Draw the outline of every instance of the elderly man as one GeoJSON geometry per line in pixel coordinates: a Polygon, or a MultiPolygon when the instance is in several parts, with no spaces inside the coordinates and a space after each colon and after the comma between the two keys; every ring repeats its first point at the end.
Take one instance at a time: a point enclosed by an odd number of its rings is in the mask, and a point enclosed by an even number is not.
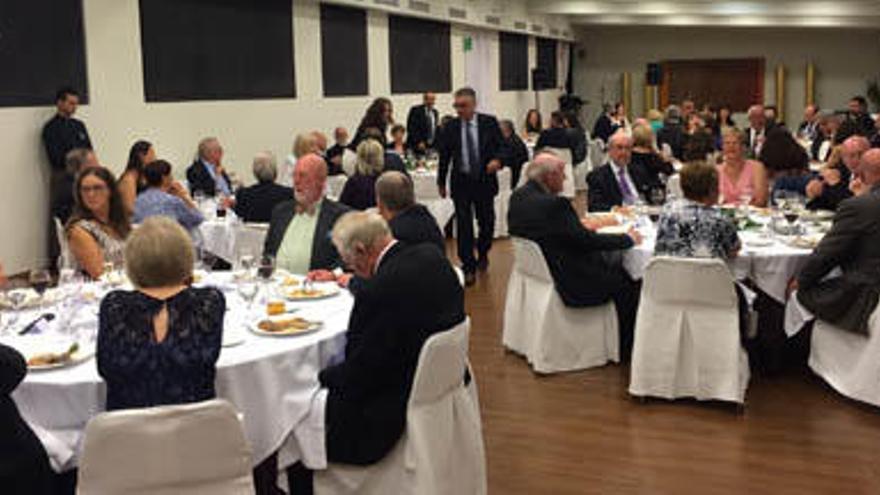
{"type": "Polygon", "coordinates": [[[860,196],[845,200],[839,206],[831,230],[821,241],[800,272],[798,279],[798,300],[819,318],[847,330],[867,335],[867,320],[878,304],[878,274],[880,270],[880,252],[877,248],[880,243],[880,150],[873,149],[865,153],[858,174],[866,189],[860,196]],[[842,277],[826,277],[836,266],[842,270],[842,277]]]}
{"type": "Polygon", "coordinates": [[[657,133],[657,142],[659,146],[667,144],[670,148],[674,157],[680,160],[684,154],[685,133],[684,122],[681,109],[675,105],[669,105],[666,109],[662,128],[657,133]]]}
{"type": "Polygon", "coordinates": [[[761,147],[766,137],[767,132],[773,127],[773,122],[768,121],[764,106],[759,104],[751,106],[748,110],[749,127],[744,132],[744,146],[746,149],[747,158],[756,159],[760,154],[761,147]]]}
{"type": "Polygon", "coordinates": [[[804,112],[803,120],[799,125],[797,133],[798,137],[813,142],[818,136],[820,131],[819,126],[819,110],[818,106],[814,104],[806,105],[804,112]]]}
{"type": "Polygon", "coordinates": [[[325,157],[328,163],[329,175],[338,175],[344,173],[342,167],[342,160],[344,152],[348,144],[348,131],[343,127],[337,127],[334,131],[334,145],[329,148],[326,152],[325,157]]]}
{"type": "Polygon", "coordinates": [[[428,92],[423,95],[423,103],[410,108],[407,119],[406,127],[407,133],[407,148],[413,150],[417,153],[423,153],[428,149],[433,147],[437,133],[439,122],[439,114],[435,107],[436,97],[433,92],[428,92]]]}
{"type": "Polygon", "coordinates": [[[246,188],[239,189],[236,194],[236,203],[234,208],[235,214],[246,222],[253,222],[266,223],[270,221],[273,210],[277,205],[290,199],[293,195],[293,189],[275,183],[277,176],[277,162],[273,153],[265,151],[256,154],[253,161],[252,170],[254,175],[257,180],[257,184],[246,188]]]}
{"type": "Polygon", "coordinates": [[[326,453],[328,462],[364,465],[377,463],[392,450],[404,431],[407,404],[420,352],[426,340],[434,334],[450,329],[464,320],[464,294],[457,277],[446,257],[428,244],[406,245],[394,239],[386,222],[376,213],[352,212],[339,219],[332,233],[333,242],[348,267],[359,277],[369,281],[356,295],[348,327],[344,361],[321,371],[318,379],[327,392],[325,409],[326,453]]]}
{"type": "Polygon", "coordinates": [[[823,162],[828,160],[831,154],[837,133],[841,125],[842,121],[841,117],[829,111],[820,111],[818,118],[818,131],[816,136],[813,141],[810,151],[811,159],[823,162]]]}
{"type": "Polygon", "coordinates": [[[641,242],[641,236],[634,230],[624,235],[601,235],[593,232],[583,224],[569,201],[558,196],[565,180],[564,162],[556,156],[548,153],[540,153],[528,168],[528,183],[512,193],[508,214],[509,231],[511,235],[529,239],[539,244],[554,280],[556,289],[565,305],[575,307],[584,307],[602,305],[614,299],[620,322],[621,355],[626,359],[631,347],[638,295],[638,288],[619,264],[612,264],[603,257],[603,253],[629,248],[641,242]]]}
{"type": "Polygon", "coordinates": [[[382,174],[377,180],[375,186],[377,206],[379,214],[388,222],[395,238],[407,244],[419,244],[426,243],[437,247],[441,253],[445,253],[445,244],[441,230],[436,221],[424,205],[415,203],[413,182],[409,176],[396,171],[390,171],[382,174]]]}
{"type": "MultiPolygon", "coordinates": [[[[852,196],[853,192],[850,188],[852,179],[859,170],[863,154],[871,147],[867,139],[861,136],[853,136],[845,140],[841,147],[841,160],[844,166],[834,165],[826,167],[822,170],[819,177],[810,181],[806,187],[806,194],[809,199],[808,206],[812,209],[819,209],[836,210],[842,201],[852,196]]],[[[854,187],[860,187],[857,181],[854,187]]]]}
{"type": "Polygon", "coordinates": [[[208,197],[220,196],[227,198],[232,197],[232,184],[222,164],[223,149],[217,138],[209,137],[201,140],[198,145],[197,158],[187,170],[186,175],[190,191],[194,195],[199,191],[208,197]]]}
{"type": "Polygon", "coordinates": [[[630,166],[632,154],[633,140],[630,136],[623,132],[618,132],[609,139],[608,152],[609,162],[590,173],[587,178],[588,188],[588,211],[609,211],[616,206],[633,205],[645,198],[651,199],[651,190],[662,186],[657,176],[647,173],[646,169],[630,166]]]}
{"type": "Polygon", "coordinates": [[[318,280],[334,279],[330,271],[340,267],[342,262],[330,239],[330,233],[337,219],[349,209],[345,206],[324,197],[327,175],[327,167],[323,158],[311,152],[298,160],[293,176],[294,200],[283,202],[276,206],[272,213],[269,230],[265,241],[264,255],[276,257],[276,266],[292,273],[304,274],[314,270],[319,270],[318,280]]]}

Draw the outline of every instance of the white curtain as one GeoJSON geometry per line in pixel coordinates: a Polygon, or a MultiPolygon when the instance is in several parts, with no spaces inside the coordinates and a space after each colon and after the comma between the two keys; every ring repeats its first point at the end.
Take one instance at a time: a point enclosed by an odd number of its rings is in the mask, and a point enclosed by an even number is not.
{"type": "Polygon", "coordinates": [[[558,69],[557,78],[557,87],[564,89],[566,84],[570,68],[570,58],[569,54],[571,49],[571,44],[569,43],[561,41],[557,43],[557,53],[558,61],[557,65],[558,69]]]}
{"type": "Polygon", "coordinates": [[[479,30],[474,30],[465,33],[465,85],[472,87],[478,94],[478,111],[486,113],[494,114],[492,102],[490,96],[492,92],[491,53],[493,36],[494,32],[479,30]],[[466,40],[468,36],[472,40],[469,47],[466,40]]]}

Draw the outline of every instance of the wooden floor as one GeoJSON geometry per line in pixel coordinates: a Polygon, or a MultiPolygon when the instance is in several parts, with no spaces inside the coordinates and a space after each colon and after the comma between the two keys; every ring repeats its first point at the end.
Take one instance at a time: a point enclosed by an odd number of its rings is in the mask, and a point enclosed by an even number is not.
{"type": "Polygon", "coordinates": [[[543,377],[535,376],[522,358],[504,351],[501,342],[505,290],[513,256],[510,241],[497,241],[492,251],[490,268],[467,293],[467,308],[472,319],[471,358],[479,388],[487,456],[490,494],[619,494],[641,493],[676,494],[791,494],[880,494],[880,409],[866,407],[841,397],[805,369],[774,378],[752,377],[747,394],[747,403],[744,414],[725,404],[654,401],[642,405],[627,396],[628,368],[612,366],[575,373],[543,377]]]}

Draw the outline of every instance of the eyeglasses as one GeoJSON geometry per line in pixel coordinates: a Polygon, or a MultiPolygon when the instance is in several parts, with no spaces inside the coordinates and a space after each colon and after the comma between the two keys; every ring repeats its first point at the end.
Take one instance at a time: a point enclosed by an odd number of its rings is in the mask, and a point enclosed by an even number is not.
{"type": "Polygon", "coordinates": [[[104,185],[98,185],[94,186],[81,186],[80,189],[81,193],[86,194],[97,193],[101,193],[107,191],[107,187],[104,185]]]}

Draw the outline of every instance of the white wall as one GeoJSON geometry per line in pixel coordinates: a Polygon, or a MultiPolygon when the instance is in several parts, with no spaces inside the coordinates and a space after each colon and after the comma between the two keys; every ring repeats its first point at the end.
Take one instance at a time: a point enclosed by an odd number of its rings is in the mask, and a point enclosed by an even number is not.
{"type": "MultiPolygon", "coordinates": [[[[269,149],[280,158],[288,155],[295,132],[317,129],[327,132],[339,124],[354,129],[373,96],[390,95],[387,15],[378,11],[369,11],[368,22],[370,96],[324,99],[321,86],[319,6],[316,0],[294,1],[294,22],[297,98],[254,101],[230,101],[145,104],[144,99],[137,0],[84,0],[90,104],[79,109],[78,117],[86,122],[101,163],[118,173],[124,168],[129,146],[137,139],[147,139],[155,144],[159,156],[172,162],[179,177],[191,160],[197,142],[202,136],[218,136],[226,149],[225,165],[250,181],[250,160],[257,151],[269,149]]],[[[0,145],[4,151],[0,160],[0,197],[3,201],[0,211],[0,232],[5,233],[0,248],[0,260],[9,272],[18,272],[45,260],[45,246],[48,168],[39,137],[41,126],[54,113],[52,107],[0,109],[0,145]]],[[[521,122],[527,110],[536,103],[532,92],[496,92],[488,97],[497,115],[521,122]]],[[[463,38],[472,28],[453,24],[451,39],[453,88],[465,83],[463,38]]],[[[420,95],[393,95],[396,120],[404,121],[409,106],[420,101],[420,95]]],[[[494,88],[498,88],[498,41],[494,36],[490,62],[494,88]]],[[[542,92],[541,109],[555,107],[559,91],[542,92]]],[[[452,113],[450,95],[438,95],[438,108],[445,113],[452,113]]],[[[530,59],[534,65],[535,50],[533,40],[530,46],[530,59]]]]}
{"type": "Polygon", "coordinates": [[[574,66],[575,92],[589,100],[588,121],[591,126],[602,103],[620,99],[620,76],[623,71],[632,71],[633,113],[642,114],[644,76],[647,63],[671,59],[730,58],[762,57],[766,59],[764,96],[767,103],[775,102],[775,68],[780,63],[786,67],[785,101],[788,125],[794,125],[800,121],[805,100],[805,66],[811,59],[816,67],[816,101],[823,107],[843,109],[851,96],[865,93],[866,80],[880,73],[880,32],[865,30],[843,29],[703,28],[633,27],[598,27],[580,26],[574,30],[578,41],[575,51],[584,50],[584,57],[575,56],[574,66]]]}

